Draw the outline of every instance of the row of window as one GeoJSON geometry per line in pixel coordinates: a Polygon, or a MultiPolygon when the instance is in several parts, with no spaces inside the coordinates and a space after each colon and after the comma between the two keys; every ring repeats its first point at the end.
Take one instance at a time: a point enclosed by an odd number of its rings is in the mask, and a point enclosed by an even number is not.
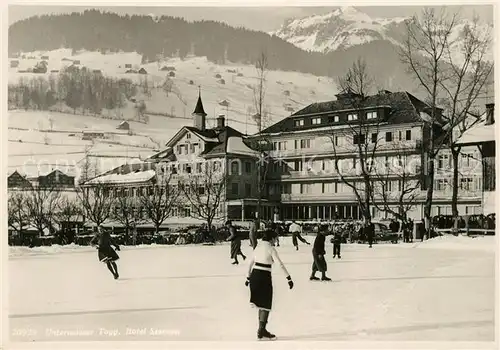
{"type": "Polygon", "coordinates": [[[200,149],[200,145],[198,143],[188,144],[187,143],[185,144],[177,145],[176,150],[177,150],[177,154],[181,155],[184,154],[186,155],[191,153],[192,154],[196,154],[198,153],[200,149]]]}
{"type": "MultiPolygon", "coordinates": [[[[203,172],[208,170],[209,163],[197,162],[195,163],[188,163],[172,164],[166,167],[160,167],[162,175],[168,169],[174,174],[202,174],[203,172]]],[[[231,174],[241,174],[240,167],[241,161],[235,160],[230,163],[231,174]]],[[[247,174],[252,174],[252,162],[248,161],[244,161],[242,166],[242,170],[247,174]]],[[[214,161],[212,167],[212,171],[217,171],[221,170],[221,163],[218,161],[214,161]]]]}
{"type": "MultiPolygon", "coordinates": [[[[385,167],[403,167],[409,164],[409,160],[407,156],[403,155],[399,155],[395,156],[390,156],[376,157],[374,161],[372,158],[366,159],[366,170],[374,169],[378,166],[385,167]]],[[[326,160],[318,160],[310,162],[309,161],[297,160],[290,164],[293,168],[294,171],[316,171],[335,170],[335,160],[328,159],[326,160]]],[[[359,159],[354,157],[350,158],[338,159],[338,166],[340,170],[356,169],[360,163],[359,159]]],[[[414,165],[418,170],[419,168],[421,159],[413,157],[414,165]]],[[[275,166],[276,170],[280,170],[280,166],[275,166]]]]}
{"type": "MultiPolygon", "coordinates": [[[[235,182],[231,184],[231,194],[234,195],[240,195],[240,184],[235,182]]],[[[250,183],[245,183],[244,186],[244,193],[241,193],[243,195],[246,197],[250,197],[252,194],[252,187],[250,183]]]]}
{"type": "MultiPolygon", "coordinates": [[[[366,119],[369,120],[377,119],[378,115],[377,111],[368,111],[365,115],[366,119]]],[[[322,124],[325,119],[321,117],[315,117],[311,118],[311,124],[314,125],[318,125],[322,124]]],[[[350,121],[354,121],[359,120],[359,114],[357,113],[351,113],[347,115],[347,120],[350,121]]],[[[340,116],[338,115],[329,115],[327,120],[330,122],[338,123],[340,120],[340,116]]],[[[295,119],[294,122],[295,127],[301,127],[305,125],[305,119],[295,119]]]]}
{"type": "MultiPolygon", "coordinates": [[[[472,167],[480,164],[480,160],[477,159],[472,152],[467,153],[462,153],[459,160],[459,167],[472,167]]],[[[452,162],[452,158],[451,154],[439,154],[437,158],[437,169],[450,169],[453,167],[452,162]]]]}
{"type": "MultiPolygon", "coordinates": [[[[482,190],[482,182],[480,178],[470,177],[464,177],[459,179],[459,189],[465,191],[476,192],[482,190]]],[[[452,186],[451,179],[437,179],[434,184],[434,188],[438,191],[452,191],[452,186]]]]}
{"type": "MultiPolygon", "coordinates": [[[[412,130],[401,131],[401,130],[397,132],[391,131],[385,133],[385,142],[392,142],[397,140],[402,141],[408,141],[412,140],[412,130]]],[[[312,139],[302,139],[298,140],[294,140],[294,149],[308,149],[313,147],[312,139]]],[[[287,150],[287,141],[279,141],[273,142],[273,147],[272,147],[274,151],[287,150]]],[[[357,134],[353,136],[353,144],[364,144],[367,142],[367,138],[365,134],[357,134]]],[[[345,137],[341,136],[334,136],[333,140],[335,146],[340,146],[344,144],[345,137]]],[[[376,143],[382,140],[379,137],[379,133],[370,133],[370,143],[376,143]]]]}

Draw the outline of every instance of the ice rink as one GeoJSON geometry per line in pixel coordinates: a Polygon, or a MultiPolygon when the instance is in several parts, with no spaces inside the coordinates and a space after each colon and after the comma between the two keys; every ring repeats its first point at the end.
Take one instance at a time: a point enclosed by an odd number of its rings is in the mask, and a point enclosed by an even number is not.
{"type": "MultiPolygon", "coordinates": [[[[249,291],[244,285],[248,266],[246,262],[231,266],[228,243],[214,246],[171,246],[123,247],[118,264],[121,278],[115,281],[104,265],[98,261],[96,250],[88,247],[65,251],[11,255],[9,259],[9,314],[11,341],[75,341],[164,340],[251,341],[256,339],[257,311],[249,305],[249,291]]],[[[328,274],[333,282],[312,282],[308,280],[311,268],[311,248],[302,244],[299,251],[294,250],[289,238],[285,238],[278,250],[295,283],[295,289],[289,290],[284,276],[278,267],[274,267],[274,303],[267,330],[277,334],[278,340],[385,341],[494,341],[495,287],[495,249],[470,249],[466,246],[424,243],[391,245],[379,244],[370,249],[365,245],[342,245],[342,260],[332,258],[332,244],[327,245],[328,274]]],[[[244,254],[252,254],[247,241],[243,241],[244,254]]],[[[493,237],[488,244],[496,244],[493,237]]]]}

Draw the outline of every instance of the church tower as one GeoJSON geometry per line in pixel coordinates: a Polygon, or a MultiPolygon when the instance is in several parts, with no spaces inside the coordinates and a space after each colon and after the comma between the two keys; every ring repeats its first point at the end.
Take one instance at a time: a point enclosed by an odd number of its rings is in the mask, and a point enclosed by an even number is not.
{"type": "Polygon", "coordinates": [[[194,122],[194,127],[200,130],[205,130],[206,128],[206,115],[201,98],[201,88],[199,88],[199,95],[197,103],[194,111],[192,114],[194,122]]]}

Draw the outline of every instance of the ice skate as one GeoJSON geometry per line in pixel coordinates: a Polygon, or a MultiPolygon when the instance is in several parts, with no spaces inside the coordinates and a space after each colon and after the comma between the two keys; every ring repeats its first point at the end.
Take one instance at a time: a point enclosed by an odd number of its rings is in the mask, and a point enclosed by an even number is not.
{"type": "Polygon", "coordinates": [[[315,276],[311,276],[309,279],[309,280],[314,281],[320,280],[319,279],[319,278],[315,276]]]}
{"type": "Polygon", "coordinates": [[[276,336],[265,329],[263,329],[258,331],[257,336],[259,340],[275,340],[276,338],[276,336]]]}
{"type": "Polygon", "coordinates": [[[331,279],[329,277],[325,276],[324,275],[321,279],[321,281],[331,281],[331,279]]]}

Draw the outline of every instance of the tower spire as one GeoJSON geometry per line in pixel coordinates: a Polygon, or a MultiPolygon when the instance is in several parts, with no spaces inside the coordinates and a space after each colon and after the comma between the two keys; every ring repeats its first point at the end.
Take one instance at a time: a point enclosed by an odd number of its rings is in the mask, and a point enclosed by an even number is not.
{"type": "Polygon", "coordinates": [[[194,118],[194,126],[199,129],[204,131],[206,127],[206,123],[205,118],[207,114],[205,113],[201,97],[201,86],[199,86],[199,95],[197,103],[194,111],[192,114],[194,118]]]}

